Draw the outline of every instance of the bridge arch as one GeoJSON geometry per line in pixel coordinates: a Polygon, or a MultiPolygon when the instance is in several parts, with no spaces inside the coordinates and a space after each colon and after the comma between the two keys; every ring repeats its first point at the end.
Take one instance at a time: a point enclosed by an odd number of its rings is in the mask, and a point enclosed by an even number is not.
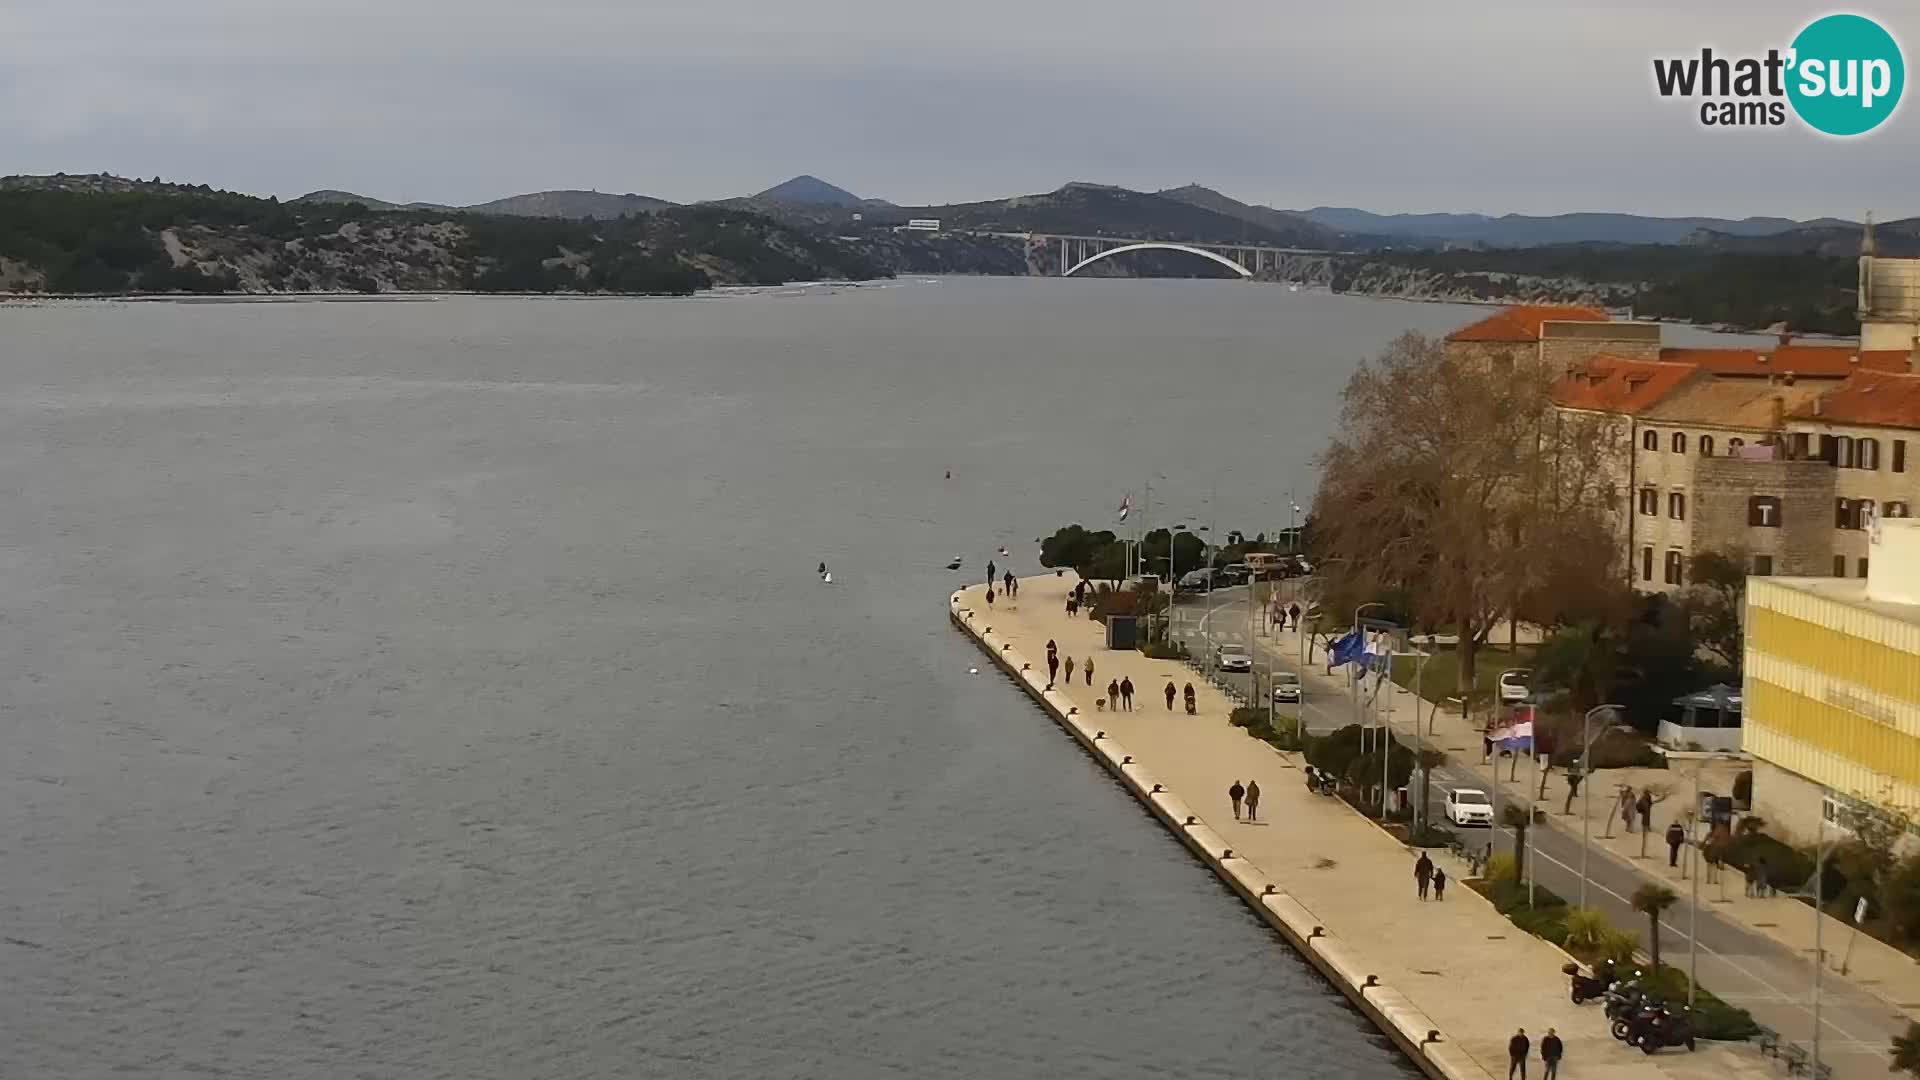
{"type": "Polygon", "coordinates": [[[1243,278],[1253,278],[1253,273],[1244,267],[1216,253],[1188,245],[1168,242],[1141,242],[1117,246],[1097,253],[1064,270],[1061,277],[1069,276],[1091,264],[1111,256],[1134,251],[1155,249],[1179,251],[1207,258],[1233,270],[1243,278]]]}

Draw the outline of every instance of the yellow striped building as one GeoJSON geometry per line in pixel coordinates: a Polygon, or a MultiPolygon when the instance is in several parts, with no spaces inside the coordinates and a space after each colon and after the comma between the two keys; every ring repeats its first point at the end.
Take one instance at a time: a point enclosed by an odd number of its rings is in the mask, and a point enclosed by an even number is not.
{"type": "Polygon", "coordinates": [[[1869,575],[1866,579],[1755,577],[1748,580],[1745,643],[1743,747],[1754,758],[1753,811],[1798,840],[1811,840],[1823,821],[1834,825],[1836,808],[1853,801],[1896,807],[1920,821],[1920,519],[1880,521],[1871,529],[1869,575]]]}

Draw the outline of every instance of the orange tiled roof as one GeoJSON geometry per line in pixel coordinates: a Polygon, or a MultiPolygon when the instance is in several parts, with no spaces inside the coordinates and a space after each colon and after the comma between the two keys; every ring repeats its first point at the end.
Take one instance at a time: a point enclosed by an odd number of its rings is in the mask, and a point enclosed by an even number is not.
{"type": "Polygon", "coordinates": [[[1904,373],[1876,371],[1858,371],[1818,400],[1818,413],[1813,403],[1807,403],[1791,413],[1795,419],[1896,428],[1920,429],[1920,375],[1904,373]]]}
{"type": "Polygon", "coordinates": [[[1602,355],[1590,359],[1555,382],[1552,392],[1556,403],[1566,408],[1634,415],[1651,407],[1682,384],[1699,369],[1694,364],[1641,360],[1602,355]]]}
{"type": "Polygon", "coordinates": [[[1605,322],[1610,318],[1606,312],[1592,307],[1568,305],[1515,305],[1504,307],[1497,312],[1448,335],[1447,341],[1464,342],[1536,342],[1540,340],[1542,323],[1553,321],[1605,322]]]}
{"type": "Polygon", "coordinates": [[[1693,364],[1712,374],[1726,376],[1759,376],[1790,373],[1804,377],[1844,378],[1858,371],[1905,371],[1908,354],[1905,350],[1862,351],[1855,345],[1804,345],[1790,344],[1769,349],[1716,347],[1694,348],[1662,348],[1660,356],[1665,361],[1693,364]]]}

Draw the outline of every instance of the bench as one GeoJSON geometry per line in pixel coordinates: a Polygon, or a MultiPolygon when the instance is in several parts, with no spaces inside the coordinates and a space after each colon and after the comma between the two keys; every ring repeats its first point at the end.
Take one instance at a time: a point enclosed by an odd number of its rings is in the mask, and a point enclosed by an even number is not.
{"type": "Polygon", "coordinates": [[[1755,1025],[1759,1028],[1756,1040],[1759,1049],[1762,1054],[1778,1057],[1780,1053],[1779,1031],[1764,1025],[1755,1025]]]}
{"type": "Polygon", "coordinates": [[[1797,1074],[1807,1070],[1810,1064],[1807,1050],[1799,1044],[1795,1043],[1787,1045],[1783,1056],[1786,1063],[1786,1070],[1789,1075],[1797,1074]]]}

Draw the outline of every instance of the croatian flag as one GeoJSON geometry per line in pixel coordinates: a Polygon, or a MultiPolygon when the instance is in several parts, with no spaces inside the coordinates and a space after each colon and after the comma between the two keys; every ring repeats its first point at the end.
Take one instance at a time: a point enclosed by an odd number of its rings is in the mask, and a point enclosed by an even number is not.
{"type": "Polygon", "coordinates": [[[1118,509],[1118,517],[1120,521],[1125,521],[1131,510],[1131,497],[1130,494],[1123,497],[1123,500],[1118,509]]]}
{"type": "Polygon", "coordinates": [[[1516,709],[1505,722],[1491,726],[1487,736],[1498,748],[1503,750],[1531,752],[1533,745],[1533,713],[1531,708],[1516,709]]]}

